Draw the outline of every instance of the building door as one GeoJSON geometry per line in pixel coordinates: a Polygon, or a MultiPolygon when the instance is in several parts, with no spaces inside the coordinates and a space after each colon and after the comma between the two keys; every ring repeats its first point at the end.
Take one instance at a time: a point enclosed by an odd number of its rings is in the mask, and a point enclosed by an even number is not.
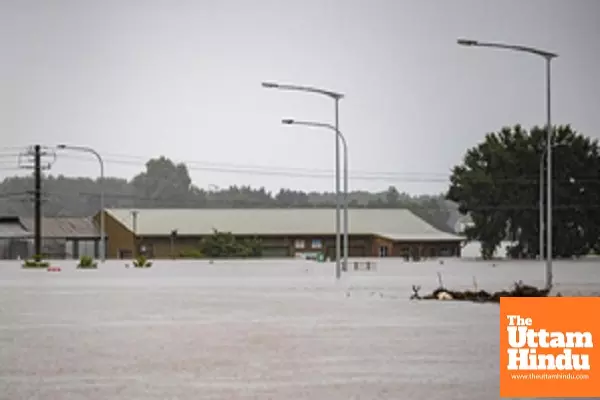
{"type": "Polygon", "coordinates": [[[379,257],[387,257],[388,255],[388,247],[386,246],[380,246],[379,249],[379,257]]]}
{"type": "Polygon", "coordinates": [[[429,254],[430,258],[434,258],[438,256],[438,253],[436,248],[434,247],[430,247],[429,252],[429,254]]]}

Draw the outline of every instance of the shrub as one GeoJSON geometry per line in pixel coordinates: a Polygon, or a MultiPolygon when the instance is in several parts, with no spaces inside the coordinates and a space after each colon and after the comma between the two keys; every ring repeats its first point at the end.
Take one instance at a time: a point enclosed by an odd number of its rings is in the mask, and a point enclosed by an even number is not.
{"type": "Polygon", "coordinates": [[[139,268],[149,268],[152,266],[152,262],[142,255],[139,255],[132,262],[134,267],[139,268]]]}
{"type": "Polygon", "coordinates": [[[93,257],[87,256],[81,256],[79,262],[77,266],[77,268],[82,269],[96,269],[97,267],[97,262],[94,261],[93,257]]]}
{"type": "Polygon", "coordinates": [[[200,242],[200,250],[206,257],[211,259],[218,258],[237,258],[262,257],[262,244],[259,238],[247,238],[243,239],[237,238],[230,232],[220,232],[215,229],[212,234],[203,238],[200,242]]]}
{"type": "Polygon", "coordinates": [[[35,255],[30,259],[25,261],[22,266],[24,268],[46,268],[50,266],[50,262],[44,261],[42,256],[40,255],[35,255]]]}
{"type": "Polygon", "coordinates": [[[181,252],[180,257],[182,258],[199,259],[204,258],[204,257],[203,253],[199,250],[189,250],[181,252]]]}

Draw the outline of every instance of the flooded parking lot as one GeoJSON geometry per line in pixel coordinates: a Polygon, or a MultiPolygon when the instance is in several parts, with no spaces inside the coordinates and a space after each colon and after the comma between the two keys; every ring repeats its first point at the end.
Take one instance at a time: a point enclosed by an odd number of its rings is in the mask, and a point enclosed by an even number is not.
{"type": "MultiPolygon", "coordinates": [[[[499,290],[520,279],[530,284],[543,285],[544,272],[542,263],[482,262],[459,261],[408,263],[389,259],[378,263],[376,272],[350,272],[336,283],[332,264],[298,261],[173,262],[159,261],[148,270],[126,269],[123,262],[109,261],[95,271],[76,271],[74,262],[59,262],[63,272],[22,270],[17,262],[0,262],[0,398],[5,399],[349,399],[498,399],[498,305],[408,301],[412,284],[422,285],[424,291],[437,287],[437,272],[441,272],[446,286],[459,289],[472,287],[474,278],[481,289],[499,290]]],[[[555,263],[557,290],[565,294],[594,294],[600,290],[600,262],[591,261],[555,263]]]]}

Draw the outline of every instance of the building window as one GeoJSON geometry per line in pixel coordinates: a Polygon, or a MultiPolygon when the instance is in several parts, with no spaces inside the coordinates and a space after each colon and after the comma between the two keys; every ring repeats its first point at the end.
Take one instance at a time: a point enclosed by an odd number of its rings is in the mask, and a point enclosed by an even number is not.
{"type": "Polygon", "coordinates": [[[305,247],[305,241],[301,239],[296,239],[294,243],[294,247],[297,249],[304,249],[305,247]]]}
{"type": "Polygon", "coordinates": [[[311,248],[316,249],[321,249],[322,247],[322,241],[319,239],[313,239],[311,244],[311,248]]]}

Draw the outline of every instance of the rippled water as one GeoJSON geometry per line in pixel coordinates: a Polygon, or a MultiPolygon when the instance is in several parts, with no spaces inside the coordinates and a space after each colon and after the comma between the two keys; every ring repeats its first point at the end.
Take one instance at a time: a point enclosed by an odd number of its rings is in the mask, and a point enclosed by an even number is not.
{"type": "MultiPolygon", "coordinates": [[[[0,399],[121,399],[125,400],[179,399],[412,399],[498,399],[498,305],[442,302],[410,302],[411,284],[421,284],[424,291],[437,287],[437,271],[441,272],[446,286],[454,288],[472,288],[474,279],[485,290],[503,289],[517,279],[542,286],[544,273],[540,263],[472,262],[448,260],[442,266],[438,262],[406,263],[389,259],[379,263],[377,271],[350,273],[337,283],[333,278],[333,265],[302,261],[200,262],[158,262],[149,270],[126,269],[121,262],[109,261],[96,271],[77,271],[73,262],[57,262],[64,269],[59,273],[21,269],[18,263],[0,262],[0,399]]],[[[565,294],[594,294],[600,287],[600,262],[555,263],[557,290],[565,294]]]]}

